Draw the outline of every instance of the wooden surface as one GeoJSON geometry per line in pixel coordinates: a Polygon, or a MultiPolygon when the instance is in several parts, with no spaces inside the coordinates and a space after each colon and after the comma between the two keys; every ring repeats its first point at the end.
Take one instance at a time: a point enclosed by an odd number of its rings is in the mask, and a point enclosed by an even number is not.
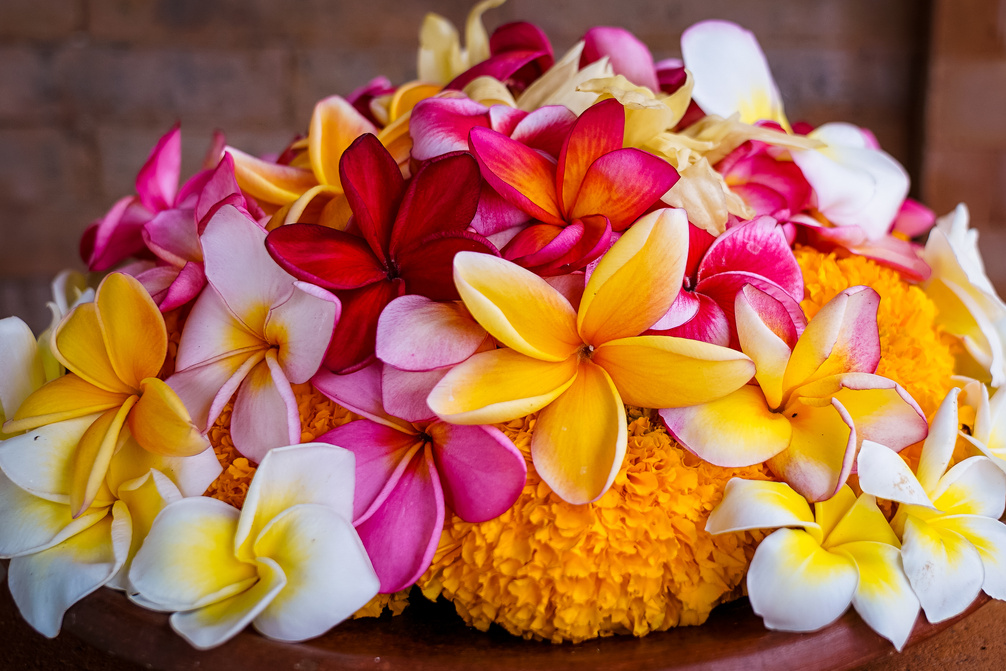
{"type": "Polygon", "coordinates": [[[1006,652],[1006,603],[973,606],[965,618],[937,626],[918,624],[909,649],[899,655],[850,612],[825,631],[800,635],[765,631],[744,600],[718,608],[706,626],[682,628],[641,638],[613,637],[573,646],[524,641],[494,629],[485,634],[464,627],[449,604],[433,604],[418,598],[402,617],[346,622],[322,638],[298,646],[270,641],[248,630],[220,648],[198,653],[169,630],[167,616],[131,606],[121,594],[102,589],[70,610],[59,638],[50,642],[33,631],[19,618],[4,587],[0,601],[0,626],[6,646],[0,658],[2,668],[34,670],[72,668],[88,671],[134,671],[138,669],[244,671],[261,668],[318,671],[335,669],[426,670],[455,668],[484,670],[519,669],[558,671],[600,668],[615,671],[642,671],[664,669],[746,670],[751,669],[857,669],[898,671],[951,668],[1000,669],[1006,652]]]}

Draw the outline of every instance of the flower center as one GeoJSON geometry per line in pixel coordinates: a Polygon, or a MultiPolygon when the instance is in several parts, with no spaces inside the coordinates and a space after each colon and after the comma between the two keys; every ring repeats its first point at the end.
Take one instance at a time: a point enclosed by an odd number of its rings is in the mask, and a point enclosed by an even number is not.
{"type": "Polygon", "coordinates": [[[594,346],[586,344],[580,348],[579,353],[580,358],[587,360],[591,359],[594,352],[594,346]]]}

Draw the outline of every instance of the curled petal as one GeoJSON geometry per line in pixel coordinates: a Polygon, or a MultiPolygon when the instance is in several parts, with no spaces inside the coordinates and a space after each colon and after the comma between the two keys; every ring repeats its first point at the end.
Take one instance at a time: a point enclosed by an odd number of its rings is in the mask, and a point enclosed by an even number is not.
{"type": "Polygon", "coordinates": [[[152,377],[142,381],[140,398],[130,415],[128,421],[131,434],[144,449],[165,456],[192,456],[200,453],[209,447],[209,441],[194,424],[184,404],[174,390],[162,380],[152,377]]]}
{"type": "Polygon", "coordinates": [[[319,184],[312,171],[302,168],[265,161],[229,146],[225,150],[234,158],[234,172],[239,186],[245,193],[262,202],[283,205],[293,202],[305,192],[319,184]]]}
{"type": "Polygon", "coordinates": [[[120,432],[130,411],[138,399],[134,396],[130,396],[121,407],[108,410],[98,417],[82,435],[73,459],[69,491],[72,514],[76,517],[83,513],[95,499],[104,483],[109,464],[119,441],[120,432]]]}
{"type": "Polygon", "coordinates": [[[176,123],[165,135],[160,138],[137,175],[135,187],[140,200],[147,209],[155,212],[169,208],[174,204],[178,187],[181,165],[181,135],[180,126],[176,123]]]}
{"type": "Polygon", "coordinates": [[[727,483],[722,501],[710,514],[705,526],[706,531],[715,534],[762,528],[791,527],[802,527],[820,542],[822,535],[807,500],[784,483],[733,478],[727,483]]]}
{"type": "Polygon", "coordinates": [[[854,465],[857,441],[852,419],[837,399],[832,399],[830,405],[818,407],[795,402],[787,405],[784,411],[788,416],[793,429],[793,435],[788,449],[768,461],[770,468],[797,491],[812,501],[821,501],[831,498],[844,484],[854,465]]]}
{"type": "Polygon", "coordinates": [[[905,461],[897,453],[883,445],[864,439],[857,458],[859,482],[863,491],[875,496],[897,502],[933,508],[931,500],[905,461]]]}

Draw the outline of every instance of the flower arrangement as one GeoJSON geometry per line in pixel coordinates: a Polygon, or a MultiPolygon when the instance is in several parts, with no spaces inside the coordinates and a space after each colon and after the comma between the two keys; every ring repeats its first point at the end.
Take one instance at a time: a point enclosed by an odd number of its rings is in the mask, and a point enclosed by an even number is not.
{"type": "Polygon", "coordinates": [[[421,28],[417,81],[395,86],[383,78],[317,103],[307,133],[275,157],[255,158],[215,138],[202,170],[180,185],[180,128],[164,134],[137,175],[136,190],[85,231],[80,248],[93,280],[69,271],[55,280],[52,326],[37,338],[17,317],[0,321],[0,547],[12,596],[27,622],[54,637],[69,606],[101,586],[123,591],[136,605],[171,612],[170,625],[197,649],[220,645],[250,624],[267,637],[295,642],[318,636],[347,618],[402,612],[410,599],[446,597],[470,625],[559,642],[701,624],[717,604],[746,593],[767,628],[807,632],[829,625],[851,605],[869,626],[900,650],[921,611],[933,623],[959,614],[982,592],[1006,600],[1006,488],[1004,306],[986,277],[964,206],[942,219],[908,197],[908,175],[865,128],[790,123],[756,38],[730,22],[702,22],[684,32],[681,61],[654,61],[647,47],[622,29],[598,27],[558,60],[541,29],[516,22],[487,35],[480,16],[502,0],[488,0],[472,9],[463,46],[453,25],[431,14],[421,28]]]}

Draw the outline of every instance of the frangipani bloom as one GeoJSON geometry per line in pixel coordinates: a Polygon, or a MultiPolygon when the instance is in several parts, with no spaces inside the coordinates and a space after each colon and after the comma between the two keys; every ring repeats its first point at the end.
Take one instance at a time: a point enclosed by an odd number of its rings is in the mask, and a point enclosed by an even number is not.
{"type": "Polygon", "coordinates": [[[977,231],[969,228],[969,213],[965,205],[959,204],[953,213],[941,218],[931,232],[925,248],[924,259],[932,269],[932,275],[922,288],[938,308],[937,320],[944,330],[958,339],[963,346],[964,352],[957,363],[965,373],[999,387],[1006,385],[1006,353],[1003,348],[1006,337],[1006,307],[989,280],[977,244],[977,231]]]}
{"type": "MultiPolygon", "coordinates": [[[[873,497],[866,494],[857,497],[847,485],[828,501],[815,503],[813,512],[805,499],[784,483],[733,479],[728,483],[722,503],[710,514],[705,529],[713,534],[762,528],[783,527],[765,538],[757,548],[747,574],[747,589],[753,610],[762,617],[768,629],[805,632],[819,630],[838,619],[851,603],[866,623],[901,650],[910,635],[919,611],[919,602],[901,566],[898,539],[873,497]]],[[[883,448],[897,460],[897,455],[883,448]]]]}
{"type": "Polygon", "coordinates": [[[28,430],[56,422],[101,413],[82,436],[75,452],[69,499],[75,516],[84,512],[98,494],[113,454],[118,448],[124,428],[146,450],[166,456],[192,456],[206,449],[210,444],[194,425],[187,409],[173,390],[157,377],[167,353],[167,337],[164,322],[157,307],[136,279],[120,273],[113,273],[105,278],[97,289],[94,303],[81,304],[71,311],[52,335],[53,354],[70,372],[40,388],[28,397],[4,427],[6,433],[28,430]]]}
{"type": "Polygon", "coordinates": [[[432,391],[427,402],[442,420],[460,424],[485,424],[506,421],[539,411],[530,449],[535,466],[544,481],[562,498],[572,503],[586,503],[600,498],[613,481],[623,461],[627,441],[624,403],[651,408],[687,406],[719,398],[745,384],[754,372],[751,360],[738,352],[701,342],[661,336],[638,336],[666,312],[680,289],[687,248],[687,222],[683,211],[665,209],[648,214],[633,225],[602,258],[589,279],[578,310],[544,280],[514,264],[488,255],[460,254],[455,258],[455,282],[466,306],[478,322],[507,348],[476,354],[452,370],[432,391]]]}
{"type": "Polygon", "coordinates": [[[175,373],[167,381],[184,401],[201,430],[207,431],[236,392],[230,430],[236,448],[248,458],[259,462],[269,449],[300,442],[301,428],[299,413],[291,383],[305,383],[319,368],[341,309],[337,298],[316,286],[296,281],[271,259],[265,248],[266,232],[232,205],[224,205],[211,217],[201,237],[208,285],[194,305],[186,321],[178,349],[175,373]]]}
{"type": "Polygon", "coordinates": [[[526,479],[526,465],[522,454],[500,430],[491,426],[457,426],[439,420],[410,423],[388,414],[383,406],[380,364],[374,364],[355,373],[341,376],[322,371],[311,381],[317,389],[345,407],[366,417],[343,425],[319,437],[319,441],[343,447],[356,454],[356,493],[354,501],[353,522],[381,580],[381,593],[392,593],[410,586],[428,569],[439,544],[445,518],[445,504],[464,521],[478,523],[493,519],[509,509],[523,489],[526,479]]]}
{"type": "Polygon", "coordinates": [[[194,497],[171,503],[159,514],[133,562],[129,577],[141,605],[174,612],[170,619],[171,627],[199,650],[222,644],[251,623],[264,635],[278,640],[297,641],[318,636],[354,613],[378,592],[378,579],[350,521],[353,510],[353,454],[328,444],[309,443],[272,450],[260,463],[241,511],[214,498],[194,497]]]}
{"type": "Polygon", "coordinates": [[[504,257],[543,275],[560,274],[582,268],[609,248],[612,231],[623,231],[654,205],[677,180],[678,174],[667,162],[646,152],[633,148],[623,148],[624,109],[617,100],[606,100],[591,107],[577,119],[560,153],[557,165],[535,150],[488,128],[475,127],[470,131],[469,144],[480,165],[483,177],[501,197],[536,221],[519,233],[502,250],[504,257]]]}
{"type": "Polygon", "coordinates": [[[876,313],[880,298],[874,290],[864,286],[848,288],[825,305],[797,339],[796,328],[780,303],[751,285],[737,294],[735,313],[741,349],[755,361],[757,384],[744,386],[727,396],[699,406],[664,409],[659,412],[673,437],[710,464],[729,467],[746,466],[767,461],[772,471],[811,501],[826,501],[840,490],[853,468],[858,448],[864,439],[881,440],[895,451],[925,438],[928,426],[920,408],[904,389],[891,380],[874,374],[881,355],[876,313]]]}
{"type": "Polygon", "coordinates": [[[883,445],[864,441],[859,458],[859,481],[863,491],[900,503],[891,524],[902,540],[902,559],[905,571],[930,622],[938,622],[962,613],[982,590],[997,600],[1006,598],[1006,526],[999,521],[1006,504],[1006,475],[991,460],[981,456],[968,458],[949,468],[958,436],[958,390],[952,388],[934,416],[930,433],[923,447],[917,472],[913,474],[906,463],[883,445]]]}
{"type": "Polygon", "coordinates": [[[212,450],[190,457],[167,457],[144,451],[134,440],[125,440],[113,456],[95,499],[76,517],[71,504],[74,463],[79,442],[99,416],[90,415],[50,424],[2,442],[0,448],[0,556],[11,558],[7,579],[15,602],[25,619],[44,636],[56,637],[64,614],[69,607],[103,585],[124,590],[130,589],[125,572],[160,508],[173,500],[200,494],[222,471],[212,450]]]}
{"type": "Polygon", "coordinates": [[[372,134],[359,138],[344,154],[339,168],[358,234],[310,224],[286,225],[271,232],[265,244],[275,261],[293,276],[334,292],[342,302],[344,317],[336,329],[325,360],[326,367],[339,373],[360,368],[372,359],[378,318],[385,305],[403,294],[420,294],[439,301],[458,298],[450,276],[451,260],[461,250],[495,254],[496,250],[486,238],[467,230],[478,203],[480,182],[477,165],[469,154],[456,153],[428,161],[408,183],[402,177],[393,159],[372,134]]]}

